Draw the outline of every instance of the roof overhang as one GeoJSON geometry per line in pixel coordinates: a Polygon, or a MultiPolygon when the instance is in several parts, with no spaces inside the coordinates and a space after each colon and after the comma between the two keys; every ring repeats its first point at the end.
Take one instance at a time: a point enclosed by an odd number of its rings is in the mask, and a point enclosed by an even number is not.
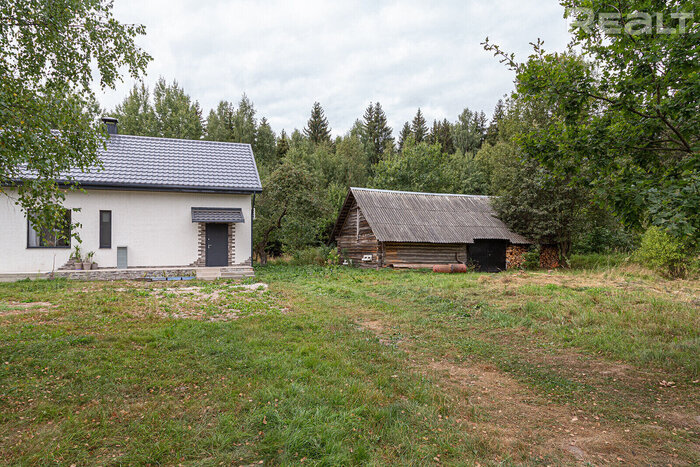
{"type": "MultiPolygon", "coordinates": [[[[62,188],[68,189],[72,188],[98,190],[140,191],[167,192],[198,193],[240,194],[250,195],[263,192],[261,188],[253,187],[243,187],[239,188],[202,186],[192,185],[187,186],[181,185],[146,184],[124,183],[110,183],[84,182],[60,180],[55,180],[57,185],[62,188]]],[[[21,178],[0,183],[0,186],[17,187],[24,182],[21,178]]]]}
{"type": "Polygon", "coordinates": [[[203,207],[192,207],[191,210],[192,222],[229,223],[244,223],[244,217],[241,208],[225,208],[203,207]]]}

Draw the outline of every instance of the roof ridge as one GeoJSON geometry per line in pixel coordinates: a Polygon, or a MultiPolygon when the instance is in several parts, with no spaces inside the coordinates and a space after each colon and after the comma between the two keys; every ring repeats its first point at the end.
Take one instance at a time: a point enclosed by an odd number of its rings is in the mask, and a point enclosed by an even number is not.
{"type": "Polygon", "coordinates": [[[249,143],[234,142],[199,139],[173,138],[157,136],[134,135],[124,134],[111,134],[107,140],[108,141],[114,137],[121,138],[126,138],[145,139],[158,140],[175,141],[195,143],[205,143],[210,144],[225,145],[246,146],[250,147],[252,152],[252,145],[249,143]]]}
{"type": "Polygon", "coordinates": [[[490,199],[491,197],[487,195],[477,195],[463,194],[441,193],[417,192],[406,191],[398,190],[376,189],[372,188],[350,187],[350,190],[370,191],[375,192],[395,193],[404,194],[422,195],[439,196],[452,196],[456,197],[477,198],[483,198],[490,199]]]}

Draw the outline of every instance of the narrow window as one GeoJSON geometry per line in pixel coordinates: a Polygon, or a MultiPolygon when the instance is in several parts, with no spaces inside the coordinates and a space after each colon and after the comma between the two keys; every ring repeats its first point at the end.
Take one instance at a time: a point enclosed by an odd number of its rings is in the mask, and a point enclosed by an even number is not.
{"type": "Polygon", "coordinates": [[[28,231],[27,244],[28,248],[70,248],[71,226],[71,211],[68,209],[64,209],[64,217],[59,224],[52,228],[35,228],[30,220],[28,220],[28,231]]]}
{"type": "Polygon", "coordinates": [[[112,232],[112,212],[108,210],[100,210],[100,223],[99,242],[100,248],[111,248],[112,232]]]}

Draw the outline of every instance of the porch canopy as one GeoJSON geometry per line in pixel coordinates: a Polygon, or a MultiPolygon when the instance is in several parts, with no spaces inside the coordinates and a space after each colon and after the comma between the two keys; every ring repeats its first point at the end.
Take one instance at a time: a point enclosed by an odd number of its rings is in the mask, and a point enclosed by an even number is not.
{"type": "Polygon", "coordinates": [[[241,208],[226,208],[204,207],[192,207],[191,210],[192,222],[227,223],[244,223],[244,217],[241,208]]]}

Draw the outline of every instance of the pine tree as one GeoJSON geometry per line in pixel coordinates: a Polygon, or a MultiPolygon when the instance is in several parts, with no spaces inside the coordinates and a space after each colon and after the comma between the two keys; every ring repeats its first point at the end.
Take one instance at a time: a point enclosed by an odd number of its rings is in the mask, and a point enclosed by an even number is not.
{"type": "Polygon", "coordinates": [[[303,131],[305,136],[309,138],[313,143],[318,144],[324,142],[329,142],[331,136],[329,124],[324,112],[324,111],[319,102],[315,102],[312,109],[310,118],[307,124],[307,126],[303,131]]]}
{"type": "Polygon", "coordinates": [[[412,122],[411,127],[412,132],[416,142],[418,143],[423,141],[428,136],[428,130],[425,119],[419,107],[418,110],[412,122]]]}
{"type": "Polygon", "coordinates": [[[398,148],[400,152],[403,148],[405,143],[408,139],[410,137],[414,134],[412,132],[411,125],[407,122],[405,122],[400,133],[399,132],[398,148]]]}
{"type": "Polygon", "coordinates": [[[148,88],[142,82],[140,86],[135,84],[128,95],[110,114],[119,119],[119,132],[123,134],[146,136],[155,136],[155,116],[153,108],[150,102],[150,93],[148,88]]]}

